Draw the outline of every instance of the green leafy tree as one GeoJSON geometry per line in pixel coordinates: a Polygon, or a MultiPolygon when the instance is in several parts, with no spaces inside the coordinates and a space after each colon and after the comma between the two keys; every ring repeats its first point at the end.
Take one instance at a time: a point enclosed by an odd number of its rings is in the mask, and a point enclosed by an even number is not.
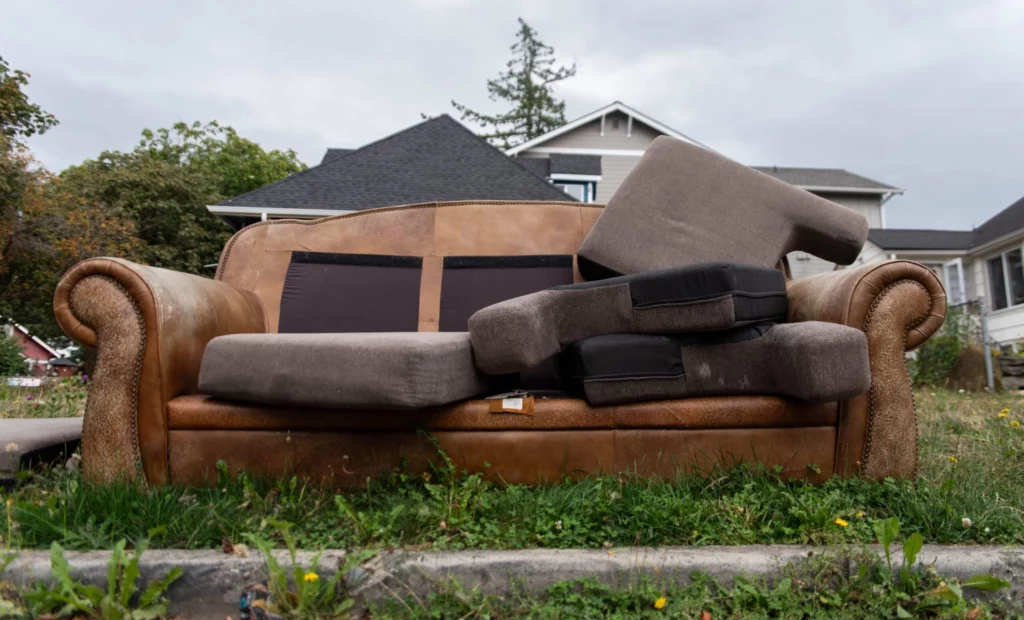
{"type": "Polygon", "coordinates": [[[178,123],[170,129],[145,130],[138,146],[130,152],[109,151],[66,170],[60,175],[66,186],[79,195],[102,206],[110,215],[132,221],[140,244],[138,259],[147,264],[203,275],[210,274],[204,265],[215,263],[231,231],[223,221],[209,212],[206,207],[222,200],[272,183],[304,168],[293,151],[265,151],[257,144],[240,136],[231,127],[222,127],[214,122],[206,125],[178,123]]]}
{"type": "Polygon", "coordinates": [[[182,122],[177,123],[169,129],[163,128],[154,131],[146,129],[137,150],[146,152],[161,160],[202,171],[212,185],[208,190],[220,199],[230,198],[268,185],[306,168],[293,149],[264,151],[257,143],[242,137],[231,126],[222,126],[215,121],[202,125],[198,121],[189,125],[182,122]]]}
{"type": "Polygon", "coordinates": [[[19,200],[19,215],[13,221],[0,262],[0,317],[23,324],[33,334],[61,347],[68,343],[55,321],[52,304],[54,290],[62,275],[76,263],[94,256],[116,256],[135,258],[139,245],[132,222],[108,213],[97,204],[64,188],[59,178],[36,166],[27,170],[30,180],[19,200]]]}
{"type": "Polygon", "coordinates": [[[59,122],[53,115],[44,111],[36,104],[30,102],[24,90],[28,83],[29,74],[13,68],[0,56],[0,136],[0,148],[4,152],[22,144],[22,140],[33,135],[44,133],[59,122]]]}
{"type": "Polygon", "coordinates": [[[511,110],[498,114],[487,114],[470,109],[466,105],[451,101],[453,107],[461,114],[461,118],[481,125],[486,131],[482,136],[496,146],[507,148],[536,137],[565,124],[565,103],[555,98],[552,85],[576,74],[576,65],[555,67],[554,49],[541,42],[536,31],[520,17],[517,43],[511,46],[512,57],[496,79],[488,80],[487,87],[490,101],[507,101],[511,106],[511,110]]]}
{"type": "Polygon", "coordinates": [[[25,358],[23,354],[23,348],[19,345],[15,339],[0,330],[0,377],[7,377],[23,375],[26,369],[25,358]]]}

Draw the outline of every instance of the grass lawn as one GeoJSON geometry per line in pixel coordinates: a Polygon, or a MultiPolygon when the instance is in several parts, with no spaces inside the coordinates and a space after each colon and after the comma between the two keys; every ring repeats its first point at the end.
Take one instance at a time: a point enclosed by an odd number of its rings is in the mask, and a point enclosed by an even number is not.
{"type": "MultiPolygon", "coordinates": [[[[1014,394],[962,394],[938,389],[917,391],[920,428],[920,469],[917,481],[833,480],[821,485],[779,481],[772,471],[741,467],[666,481],[611,475],[538,487],[495,485],[443,466],[425,478],[391,471],[362,491],[342,493],[297,479],[259,480],[221,475],[216,488],[176,487],[145,490],[129,485],[96,486],[85,483],[77,472],[59,466],[44,472],[26,472],[0,505],[0,561],[7,550],[48,548],[54,542],[70,550],[111,549],[124,538],[130,547],[145,539],[156,548],[218,548],[262,539],[283,547],[285,529],[300,548],[595,548],[633,546],[791,543],[828,544],[830,554],[855,555],[862,544],[876,542],[879,524],[894,516],[899,522],[895,545],[910,544],[916,531],[929,543],[1018,545],[1024,541],[1024,399],[1014,394]]],[[[634,578],[613,588],[593,581],[559,582],[541,596],[492,597],[443,581],[428,598],[394,599],[371,611],[374,618],[468,618],[657,617],[708,618],[785,617],[827,618],[900,617],[982,618],[1021,617],[1022,609],[1007,609],[1002,602],[974,604],[961,598],[956,584],[920,566],[909,574],[909,581],[895,580],[880,563],[847,577],[827,557],[791,566],[781,582],[745,581],[724,585],[697,573],[687,585],[667,576],[634,578]]],[[[85,385],[76,380],[40,390],[8,388],[0,393],[0,415],[28,417],[79,415],[85,403],[85,385]]],[[[0,583],[0,611],[5,595],[0,583]]],[[[37,604],[39,614],[51,608],[37,604]]]]}
{"type": "MultiPolygon", "coordinates": [[[[217,548],[225,542],[242,543],[251,532],[274,538],[273,521],[290,522],[300,548],[401,547],[451,549],[476,548],[593,548],[640,545],[823,544],[873,542],[872,521],[897,516],[905,532],[920,532],[928,543],[1018,544],[1024,542],[1024,457],[1023,400],[1015,394],[963,394],[937,389],[917,392],[921,434],[919,478],[915,481],[834,480],[821,485],[780,482],[772,472],[742,467],[714,472],[710,477],[683,476],[667,481],[613,475],[540,487],[494,485],[443,467],[423,479],[392,471],[361,491],[342,493],[297,479],[273,480],[222,477],[215,489],[173,487],[143,490],[130,486],[95,486],[84,483],[78,473],[59,467],[44,473],[29,473],[5,496],[6,516],[0,523],[0,547],[45,548],[55,541],[70,549],[109,549],[119,540],[149,539],[155,548],[217,548]]],[[[70,383],[33,396],[21,392],[0,411],[51,416],[51,401],[69,403],[69,411],[78,412],[85,389],[70,383]]]]}

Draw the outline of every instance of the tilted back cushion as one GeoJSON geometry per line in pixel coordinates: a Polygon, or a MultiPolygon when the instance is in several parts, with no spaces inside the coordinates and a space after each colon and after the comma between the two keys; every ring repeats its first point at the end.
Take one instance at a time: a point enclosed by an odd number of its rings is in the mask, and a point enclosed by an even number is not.
{"type": "Polygon", "coordinates": [[[867,239],[868,223],[860,214],[710,151],[673,138],[660,137],[655,140],[609,202],[579,249],[579,270],[587,280],[713,261],[734,262],[773,268],[788,252],[803,251],[839,264],[853,263],[867,239]]]}
{"type": "MultiPolygon", "coordinates": [[[[453,303],[442,312],[442,302],[469,299],[458,289],[472,288],[473,277],[494,272],[481,257],[533,257],[526,266],[518,266],[502,288],[512,297],[566,282],[566,266],[600,213],[600,206],[571,202],[468,201],[455,203],[434,203],[377,209],[311,221],[277,220],[258,223],[239,231],[224,247],[216,278],[239,288],[253,291],[265,305],[270,332],[309,331],[315,319],[320,331],[359,331],[343,326],[372,316],[371,304],[393,303],[402,307],[387,316],[379,316],[365,329],[426,331],[465,330],[464,320],[478,308],[472,304],[453,303]],[[391,282],[372,299],[360,299],[373,273],[391,282]],[[521,280],[527,271],[537,276],[532,284],[521,280]],[[541,268],[534,265],[535,257],[546,257],[541,268]],[[326,312],[325,304],[334,304],[339,312],[326,312]],[[387,318],[387,327],[376,327],[387,318]]],[[[582,280],[570,263],[568,278],[582,280]]],[[[492,295],[483,286],[471,294],[492,295]]],[[[505,268],[505,261],[498,260],[493,267],[505,268]]]]}

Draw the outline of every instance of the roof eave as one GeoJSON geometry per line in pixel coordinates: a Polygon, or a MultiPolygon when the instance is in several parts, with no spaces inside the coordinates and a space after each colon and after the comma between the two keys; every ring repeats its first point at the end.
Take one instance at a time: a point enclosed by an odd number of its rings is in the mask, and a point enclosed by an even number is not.
{"type": "Polygon", "coordinates": [[[795,186],[810,192],[837,193],[842,193],[883,194],[892,194],[901,195],[905,193],[905,190],[900,188],[863,188],[849,187],[804,185],[794,184],[795,186]]]}

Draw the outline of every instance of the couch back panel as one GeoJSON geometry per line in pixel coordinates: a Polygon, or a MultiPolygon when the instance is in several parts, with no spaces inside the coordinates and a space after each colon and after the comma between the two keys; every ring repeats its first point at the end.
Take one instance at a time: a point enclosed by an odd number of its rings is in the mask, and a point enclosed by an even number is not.
{"type": "Polygon", "coordinates": [[[444,256],[493,256],[574,255],[601,212],[601,205],[566,202],[467,201],[446,203],[433,203],[378,209],[308,221],[280,220],[263,222],[247,227],[231,238],[222,253],[216,279],[257,293],[266,308],[271,331],[278,331],[282,293],[293,251],[423,257],[419,301],[419,331],[438,331],[444,256]]]}

